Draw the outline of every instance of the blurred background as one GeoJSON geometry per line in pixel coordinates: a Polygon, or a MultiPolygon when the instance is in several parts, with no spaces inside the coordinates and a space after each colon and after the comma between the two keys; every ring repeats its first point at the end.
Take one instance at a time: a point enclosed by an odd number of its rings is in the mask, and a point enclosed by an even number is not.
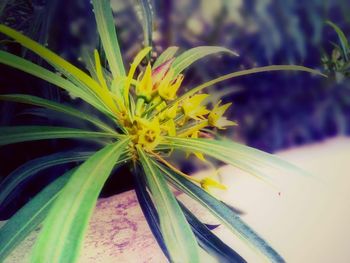
{"type": "MultiPolygon", "coordinates": [[[[154,45],[153,59],[169,46],[179,46],[182,50],[201,45],[215,45],[227,47],[239,53],[241,57],[212,56],[195,63],[185,74],[185,85],[191,87],[230,72],[253,67],[277,64],[297,64],[320,70],[328,74],[330,78],[322,78],[299,72],[262,73],[234,79],[216,86],[211,98],[215,101],[218,96],[224,94],[224,101],[234,101],[228,116],[240,125],[225,131],[225,135],[253,147],[272,153],[276,151],[322,140],[329,137],[350,134],[350,92],[349,61],[342,57],[338,33],[326,23],[328,19],[340,27],[349,40],[350,34],[350,0],[314,0],[304,1],[282,0],[150,0],[111,0],[124,61],[130,61],[147,40],[154,45]],[[143,28],[145,19],[153,19],[152,37],[145,37],[143,28]],[[147,6],[149,17],[141,10],[147,6]]],[[[84,66],[81,59],[86,51],[100,46],[90,0],[0,0],[0,22],[20,30],[79,66],[84,66]]],[[[53,86],[16,70],[0,65],[0,79],[1,93],[23,93],[32,94],[64,103],[72,103],[96,114],[93,109],[53,86]]],[[[7,146],[0,149],[1,166],[0,177],[4,177],[20,165],[34,158],[75,147],[84,150],[95,145],[82,146],[79,142],[61,141],[44,141],[7,146]]],[[[0,102],[0,125],[34,124],[53,125],[69,122],[72,126],[87,125],[83,123],[75,123],[42,109],[34,109],[30,106],[7,102],[0,102]]],[[[30,187],[24,186],[22,196],[17,202],[17,207],[21,205],[68,166],[63,166],[52,170],[30,187]]],[[[0,36],[0,49],[24,56],[31,60],[48,67],[44,62],[15,43],[0,36]]],[[[114,192],[106,186],[105,195],[114,192]]]]}

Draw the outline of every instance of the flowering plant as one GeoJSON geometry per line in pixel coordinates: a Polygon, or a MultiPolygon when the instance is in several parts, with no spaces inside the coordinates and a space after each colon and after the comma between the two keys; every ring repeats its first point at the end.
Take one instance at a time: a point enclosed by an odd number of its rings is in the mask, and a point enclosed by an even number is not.
{"type": "Polygon", "coordinates": [[[333,28],[337,35],[339,40],[339,44],[332,43],[333,45],[333,49],[331,55],[324,53],[321,59],[321,61],[327,74],[333,77],[338,81],[340,81],[350,76],[350,45],[348,39],[344,33],[337,25],[330,21],[325,22],[333,28]]]}
{"type": "Polygon", "coordinates": [[[112,12],[107,0],[92,0],[98,29],[109,67],[103,68],[98,51],[94,51],[94,67],[90,67],[88,74],[41,45],[20,33],[4,25],[0,25],[0,32],[13,39],[48,62],[57,71],[54,72],[27,60],[4,51],[0,51],[0,62],[49,82],[91,105],[104,115],[105,119],[92,116],[72,107],[31,95],[17,94],[0,95],[0,99],[34,105],[56,111],[92,124],[95,130],[52,126],[20,126],[0,128],[0,145],[4,145],[35,140],[70,138],[96,141],[104,147],[93,153],[72,151],[41,158],[30,162],[17,169],[1,182],[0,205],[8,203],[16,186],[47,167],[70,162],[83,162],[79,166],[67,172],[50,184],[15,214],[0,230],[0,261],[4,260],[8,255],[33,229],[43,224],[31,256],[31,262],[77,262],[89,220],[101,189],[114,168],[129,164],[133,172],[136,192],[143,211],[153,233],[170,262],[199,262],[202,255],[208,253],[224,262],[244,262],[243,258],[219,239],[182,204],[178,201],[170,189],[169,184],[197,201],[206,208],[243,241],[259,254],[274,262],[284,261],[280,255],[239,218],[233,210],[210,194],[210,188],[226,189],[214,176],[199,180],[180,171],[171,161],[172,151],[179,150],[192,154],[204,161],[206,155],[237,167],[254,175],[264,178],[265,174],[259,169],[265,166],[296,170],[293,166],[263,152],[226,140],[219,140],[207,135],[214,127],[220,130],[237,124],[223,116],[230,105],[219,101],[210,110],[206,103],[207,94],[201,93],[204,89],[227,79],[264,71],[287,70],[299,70],[319,74],[315,71],[301,66],[284,65],[255,68],[227,74],[184,92],[182,87],[183,71],[195,61],[205,56],[219,52],[236,53],[221,47],[196,47],[176,56],[177,47],[170,47],[159,56],[153,65],[149,63],[144,67],[139,65],[151,51],[151,47],[146,47],[139,52],[126,73],[115,30],[112,12]]]}

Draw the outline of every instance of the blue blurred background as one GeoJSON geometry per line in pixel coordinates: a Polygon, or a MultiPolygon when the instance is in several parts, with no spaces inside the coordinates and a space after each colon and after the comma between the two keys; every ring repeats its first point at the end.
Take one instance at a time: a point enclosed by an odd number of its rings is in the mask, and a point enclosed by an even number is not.
{"type": "MultiPolygon", "coordinates": [[[[206,81],[220,75],[241,69],[274,64],[298,64],[322,70],[321,58],[324,53],[330,54],[332,50],[332,42],[337,43],[338,39],[333,29],[325,24],[326,20],[334,21],[348,36],[350,32],[350,2],[345,0],[322,1],[318,0],[302,1],[280,0],[183,0],[173,1],[145,0],[150,3],[154,20],[153,33],[154,57],[169,46],[175,45],[185,49],[200,45],[218,45],[227,47],[240,53],[240,58],[224,57],[211,57],[196,63],[186,74],[186,82],[190,86],[206,81]]],[[[326,137],[350,133],[349,97],[348,80],[336,81],[332,79],[324,79],[303,73],[262,73],[225,82],[217,87],[228,100],[234,100],[234,105],[230,113],[231,117],[239,122],[239,126],[228,134],[249,145],[269,152],[322,139],[326,137]]],[[[2,12],[1,21],[25,32],[67,58],[78,64],[84,47],[99,45],[90,2],[86,0],[67,1],[21,0],[2,0],[0,7],[2,12]]],[[[118,31],[125,60],[129,62],[142,46],[143,40],[142,20],[139,1],[123,0],[112,0],[118,31]]],[[[70,99],[53,87],[37,88],[47,84],[34,80],[36,87],[29,91],[60,101],[70,99]]],[[[0,121],[2,125],[13,122],[17,117],[17,111],[11,103],[1,108],[8,113],[2,115],[0,121]]],[[[19,53],[21,48],[14,43],[2,42],[3,47],[19,53]]],[[[28,76],[8,69],[4,69],[25,82],[28,76]]],[[[10,89],[19,88],[16,82],[5,86],[10,89]]],[[[3,74],[1,82],[10,82],[3,74]]],[[[38,59],[29,54],[25,55],[31,59],[38,59]]]]}
{"type": "MultiPolygon", "coordinates": [[[[224,46],[239,53],[240,57],[217,56],[206,58],[194,64],[185,74],[185,83],[190,87],[227,73],[247,68],[276,64],[296,64],[323,70],[321,58],[326,54],[330,55],[334,47],[332,42],[338,44],[339,40],[334,30],[325,24],[325,20],[332,20],[350,37],[350,0],[314,0],[304,1],[282,0],[148,0],[111,0],[123,55],[126,62],[130,61],[143,45],[143,20],[140,2],[148,2],[151,7],[154,24],[152,38],[154,49],[154,58],[169,46],[179,46],[182,50],[201,45],[215,45],[224,46]]],[[[234,79],[216,86],[212,98],[215,100],[219,94],[225,94],[224,100],[235,102],[229,113],[231,119],[238,121],[239,126],[225,131],[226,135],[253,147],[270,152],[320,140],[333,136],[350,134],[350,78],[322,78],[299,72],[280,72],[276,73],[263,73],[234,79]]],[[[90,0],[0,0],[0,22],[22,31],[74,63],[83,67],[81,58],[86,50],[100,46],[90,0]]],[[[1,93],[28,93],[65,103],[72,103],[69,95],[44,82],[0,64],[0,77],[1,93]]],[[[43,155],[71,148],[74,143],[76,148],[83,147],[77,142],[63,140],[63,142],[45,141],[4,147],[0,149],[1,166],[0,177],[4,176],[24,162],[43,155]]],[[[0,125],[33,124],[53,124],[66,123],[72,121],[53,114],[48,117],[43,110],[34,109],[29,106],[10,103],[0,102],[0,125]]],[[[0,47],[13,53],[23,55],[39,64],[47,65],[37,57],[24,50],[17,44],[0,37],[0,47]]],[[[54,172],[38,181],[36,185],[28,190],[28,196],[38,191],[60,172],[56,167],[54,172]]],[[[75,99],[74,103],[93,113],[93,109],[75,99]]],[[[72,123],[76,126],[85,124],[72,123]]]]}

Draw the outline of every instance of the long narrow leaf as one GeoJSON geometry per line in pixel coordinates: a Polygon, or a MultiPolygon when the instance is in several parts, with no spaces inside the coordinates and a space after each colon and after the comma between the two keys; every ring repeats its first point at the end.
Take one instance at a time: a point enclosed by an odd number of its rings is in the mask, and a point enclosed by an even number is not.
{"type": "Polygon", "coordinates": [[[138,152],[142,166],[146,176],[148,186],[151,192],[159,217],[162,234],[172,262],[192,262],[194,263],[199,262],[199,249],[195,237],[180,208],[174,196],[168,187],[162,173],[160,171],[151,161],[141,148],[138,148],[138,152]]]}
{"type": "Polygon", "coordinates": [[[89,72],[90,76],[96,81],[98,81],[97,71],[95,66],[94,55],[93,55],[91,50],[87,48],[83,48],[82,51],[82,61],[84,62],[85,66],[85,67],[89,72]]]}
{"type": "Polygon", "coordinates": [[[30,179],[35,175],[41,171],[50,167],[62,164],[74,162],[80,162],[86,160],[94,152],[77,152],[70,151],[66,152],[60,152],[34,159],[26,163],[19,167],[6,177],[0,184],[0,211],[12,201],[17,192],[15,189],[22,184],[30,179]]]}
{"type": "Polygon", "coordinates": [[[35,53],[44,59],[51,63],[55,65],[57,64],[59,68],[62,68],[82,81],[89,86],[96,89],[96,90],[101,89],[97,82],[93,80],[90,76],[67,61],[62,58],[58,55],[33,40],[11,28],[4,25],[0,25],[0,32],[12,38],[22,45],[35,53]]]}
{"type": "Polygon", "coordinates": [[[37,263],[56,262],[60,262],[64,263],[69,262],[73,263],[77,261],[82,245],[84,235],[87,229],[88,223],[100,192],[104,184],[121,154],[129,142],[129,137],[120,141],[109,145],[96,153],[92,156],[76,170],[68,182],[62,190],[60,195],[55,202],[44,222],[43,228],[35,245],[31,260],[37,263]]]}
{"type": "Polygon", "coordinates": [[[114,78],[118,77],[125,76],[125,71],[118,41],[115,26],[113,15],[109,0],[92,0],[95,16],[96,21],[99,34],[108,62],[111,71],[114,78]]]}
{"type": "Polygon", "coordinates": [[[187,98],[204,89],[226,80],[233,78],[252,74],[264,72],[277,71],[301,71],[310,73],[322,76],[327,78],[327,76],[316,70],[311,69],[306,67],[293,65],[270,65],[272,66],[267,66],[249,69],[235,72],[227,74],[209,81],[202,84],[196,87],[191,89],[179,97],[162,110],[164,111],[173,105],[187,98]]]}
{"type": "MultiPolygon", "coordinates": [[[[152,42],[153,24],[153,13],[151,4],[150,0],[138,0],[141,12],[137,12],[138,15],[143,29],[144,39],[144,46],[152,46],[152,42]]],[[[148,56],[148,60],[149,58],[151,56],[148,56]]]]}
{"type": "Polygon", "coordinates": [[[116,107],[112,99],[108,96],[108,92],[103,89],[96,81],[83,71],[78,68],[50,50],[26,36],[15,30],[11,28],[4,25],[0,25],[0,32],[12,38],[18,42],[23,46],[35,53],[48,62],[54,66],[63,73],[71,74],[74,78],[78,79],[88,87],[102,99],[114,113],[117,111],[116,107]]]}
{"type": "Polygon", "coordinates": [[[139,173],[140,174],[133,173],[134,177],[135,186],[135,190],[140,206],[151,230],[159,245],[166,257],[170,260],[170,256],[165,244],[161,231],[157,212],[152,200],[147,190],[146,181],[143,174],[139,173]]]}
{"type": "Polygon", "coordinates": [[[278,171],[288,171],[293,173],[306,175],[307,172],[294,165],[275,156],[253,148],[228,140],[219,140],[184,138],[168,137],[171,147],[182,150],[187,150],[195,152],[199,152],[205,154],[229,164],[230,164],[259,177],[269,178],[268,174],[260,168],[268,168],[278,171]]]}
{"type": "Polygon", "coordinates": [[[336,32],[338,36],[341,46],[343,54],[345,57],[346,61],[348,61],[349,60],[348,53],[350,53],[350,46],[348,41],[344,33],[337,25],[330,21],[326,21],[326,23],[332,27],[336,32]]]}
{"type": "Polygon", "coordinates": [[[4,260],[17,245],[40,224],[47,214],[51,205],[58,195],[60,191],[66,183],[74,170],[70,170],[70,171],[61,176],[53,182],[43,190],[31,200],[14,215],[0,230],[0,262],[3,262],[4,260]]]}
{"type": "Polygon", "coordinates": [[[37,77],[57,86],[65,90],[74,96],[82,99],[96,108],[102,112],[108,112],[99,102],[96,96],[90,92],[88,92],[78,87],[68,80],[44,68],[29,61],[9,53],[0,50],[0,63],[2,63],[37,77]]]}
{"type": "Polygon", "coordinates": [[[96,140],[100,140],[104,138],[115,138],[119,137],[116,134],[103,132],[95,132],[78,129],[49,126],[15,126],[11,127],[0,127],[0,146],[10,144],[21,142],[38,140],[51,139],[68,138],[96,140]]]}
{"type": "Polygon", "coordinates": [[[246,262],[242,257],[228,246],[209,230],[207,226],[198,220],[196,216],[180,202],[179,203],[185,215],[187,220],[191,226],[193,231],[196,236],[199,243],[205,250],[211,254],[216,255],[220,263],[242,263],[246,262]]]}
{"type": "Polygon", "coordinates": [[[93,124],[103,130],[111,133],[115,132],[113,129],[98,119],[81,111],[69,106],[34,96],[22,94],[11,94],[7,95],[0,95],[0,100],[3,100],[24,103],[42,107],[70,115],[89,122],[93,124]]]}
{"type": "Polygon", "coordinates": [[[172,65],[172,69],[174,70],[174,76],[176,76],[191,65],[191,64],[204,57],[213,54],[221,52],[223,52],[238,56],[236,53],[226,48],[221,47],[217,46],[199,46],[201,47],[196,47],[188,50],[184,52],[179,56],[175,59],[172,65]]]}
{"type": "Polygon", "coordinates": [[[199,187],[188,180],[160,164],[154,163],[156,165],[167,175],[167,179],[177,188],[187,194],[206,208],[223,223],[238,237],[249,247],[254,250],[258,254],[262,254],[271,262],[281,263],[284,262],[283,258],[263,239],[259,235],[240,219],[238,215],[222,202],[218,200],[199,187]]]}

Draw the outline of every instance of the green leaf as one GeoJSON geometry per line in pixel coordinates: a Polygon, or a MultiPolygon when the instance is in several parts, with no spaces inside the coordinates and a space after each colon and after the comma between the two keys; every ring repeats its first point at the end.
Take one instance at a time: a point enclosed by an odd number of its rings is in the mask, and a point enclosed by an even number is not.
{"type": "MultiPolygon", "coordinates": [[[[137,12],[138,15],[143,29],[144,39],[144,45],[145,47],[150,46],[151,48],[152,44],[153,22],[153,13],[151,4],[149,0],[138,0],[139,5],[140,9],[141,12],[137,12]]],[[[148,56],[149,60],[150,56],[148,56]]]]}
{"type": "Polygon", "coordinates": [[[61,127],[49,126],[13,126],[9,127],[0,127],[0,146],[10,144],[21,142],[38,140],[51,139],[68,138],[83,139],[98,140],[102,138],[118,138],[119,136],[115,134],[111,133],[101,132],[95,132],[78,129],[61,127]]]}
{"type": "Polygon", "coordinates": [[[285,262],[281,256],[263,239],[243,221],[240,218],[236,213],[222,202],[218,200],[196,185],[173,171],[159,164],[154,162],[166,175],[168,180],[177,188],[187,194],[202,205],[222,222],[238,237],[243,241],[245,245],[254,250],[258,255],[262,255],[268,259],[268,262],[274,262],[278,263],[285,262]]]}
{"type": "Polygon", "coordinates": [[[93,124],[103,130],[112,133],[117,133],[113,129],[98,119],[81,111],[69,106],[34,96],[22,94],[11,94],[7,95],[0,95],[0,100],[3,100],[24,103],[34,105],[46,108],[76,117],[83,120],[87,121],[93,124]]]}
{"type": "Polygon", "coordinates": [[[307,72],[325,77],[327,76],[316,70],[311,69],[306,67],[293,65],[270,65],[272,66],[267,66],[249,69],[235,72],[227,74],[217,78],[204,83],[196,87],[191,89],[179,97],[162,110],[163,111],[169,108],[176,103],[181,101],[187,98],[204,89],[226,80],[233,78],[262,72],[277,71],[300,71],[307,72]]]}
{"type": "Polygon", "coordinates": [[[36,242],[32,256],[31,261],[36,263],[47,262],[55,263],[60,262],[64,263],[68,262],[73,263],[77,261],[82,246],[84,235],[87,229],[89,220],[91,216],[99,194],[104,184],[121,154],[129,142],[129,137],[120,141],[109,145],[96,153],[92,156],[76,170],[62,190],[60,195],[54,203],[47,217],[44,222],[43,228],[36,242]]]}
{"type": "Polygon", "coordinates": [[[138,201],[146,220],[151,230],[153,235],[158,243],[159,246],[162,250],[164,254],[170,262],[170,257],[163,238],[160,227],[158,214],[151,197],[147,187],[146,179],[140,167],[137,167],[137,173],[133,173],[134,181],[134,186],[135,192],[137,196],[138,201]]]}
{"type": "Polygon", "coordinates": [[[113,14],[110,4],[109,0],[92,0],[98,30],[101,40],[108,62],[111,71],[114,78],[124,76],[126,75],[121,54],[116,32],[113,14]]]}
{"type": "Polygon", "coordinates": [[[159,66],[168,60],[173,58],[177,51],[178,51],[179,47],[175,46],[170,46],[172,47],[169,47],[162,53],[161,54],[157,59],[153,65],[153,69],[157,68],[159,66]]]}
{"type": "Polygon", "coordinates": [[[44,68],[29,61],[9,53],[0,50],[0,63],[2,63],[27,73],[44,80],[61,88],[65,90],[74,96],[82,99],[93,106],[97,109],[104,113],[109,112],[100,102],[98,97],[90,91],[83,90],[81,87],[78,87],[68,80],[63,78],[57,74],[50,71],[44,68]]]}
{"type": "Polygon", "coordinates": [[[344,33],[337,25],[330,21],[326,21],[326,24],[330,25],[336,32],[338,36],[341,46],[343,54],[345,57],[346,61],[348,61],[349,60],[348,55],[349,51],[350,53],[350,48],[349,43],[344,33]]]}
{"type": "Polygon", "coordinates": [[[203,247],[210,255],[215,255],[219,262],[242,263],[247,262],[238,254],[227,245],[208,229],[206,225],[201,222],[195,215],[180,202],[179,203],[185,215],[187,220],[191,226],[194,232],[201,247],[203,247]]]}
{"type": "Polygon", "coordinates": [[[40,224],[47,214],[50,207],[59,194],[60,191],[66,183],[70,177],[74,170],[70,170],[62,176],[61,176],[53,182],[38,194],[32,199],[24,206],[9,220],[6,223],[0,230],[0,262],[3,262],[13,249],[40,224]]]}
{"type": "Polygon", "coordinates": [[[93,53],[89,48],[85,47],[83,47],[81,53],[83,63],[84,61],[85,67],[89,72],[90,76],[96,81],[98,81],[97,71],[95,65],[94,57],[93,53]]]}
{"type": "Polygon", "coordinates": [[[12,38],[25,47],[38,55],[64,74],[68,73],[81,82],[94,92],[107,105],[109,109],[116,113],[117,110],[116,106],[114,103],[108,92],[101,87],[100,84],[83,71],[78,68],[50,50],[26,36],[15,30],[8,27],[4,25],[0,25],[0,32],[12,38]]]}
{"type": "Polygon", "coordinates": [[[186,151],[202,153],[232,165],[240,169],[265,180],[269,178],[269,175],[272,169],[276,171],[286,171],[298,174],[308,174],[305,171],[271,154],[228,140],[219,140],[187,138],[167,137],[169,142],[168,147],[186,151]],[[264,169],[262,168],[268,168],[269,170],[264,169]]]}
{"type": "Polygon", "coordinates": [[[58,55],[28,37],[13,29],[4,25],[0,25],[0,32],[15,40],[23,46],[35,53],[53,65],[57,65],[58,68],[61,68],[68,72],[83,82],[88,86],[95,90],[99,90],[100,88],[99,84],[95,81],[88,75],[84,72],[78,68],[62,58],[58,55]]]}
{"type": "Polygon", "coordinates": [[[158,213],[162,234],[169,253],[171,258],[172,262],[199,262],[199,249],[195,237],[180,208],[174,196],[168,187],[162,173],[160,171],[151,161],[144,151],[140,148],[138,148],[139,157],[146,176],[148,186],[150,190],[158,213]]]}
{"type": "Polygon", "coordinates": [[[71,151],[67,152],[60,152],[34,159],[22,165],[8,175],[0,184],[0,208],[6,205],[13,199],[12,196],[17,194],[16,187],[17,187],[29,179],[34,175],[47,168],[58,165],[73,162],[80,162],[86,160],[94,152],[74,152],[71,151]]]}
{"type": "Polygon", "coordinates": [[[174,76],[176,76],[191,65],[191,64],[204,57],[213,54],[217,53],[222,52],[228,53],[233,55],[238,56],[236,53],[226,48],[221,47],[217,46],[199,46],[201,47],[196,47],[188,50],[184,52],[179,56],[175,59],[172,65],[172,69],[174,70],[174,76]]]}

